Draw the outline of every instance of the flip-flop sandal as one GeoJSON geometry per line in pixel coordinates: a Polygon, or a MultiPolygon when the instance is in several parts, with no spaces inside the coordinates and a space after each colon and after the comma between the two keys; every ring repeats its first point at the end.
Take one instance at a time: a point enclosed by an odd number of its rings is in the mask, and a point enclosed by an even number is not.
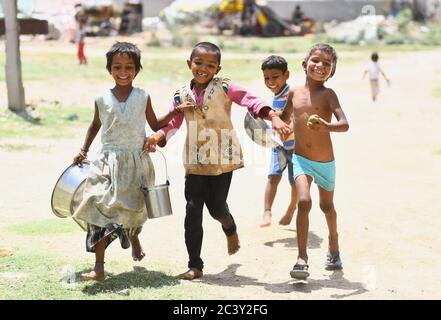
{"type": "Polygon", "coordinates": [[[326,270],[339,270],[343,268],[342,265],[343,264],[341,259],[339,251],[338,251],[334,253],[332,253],[328,252],[327,255],[326,270]]]}
{"type": "Polygon", "coordinates": [[[308,271],[309,267],[309,265],[305,264],[298,264],[296,263],[293,268],[290,272],[291,277],[295,279],[304,280],[310,275],[308,271]]]}

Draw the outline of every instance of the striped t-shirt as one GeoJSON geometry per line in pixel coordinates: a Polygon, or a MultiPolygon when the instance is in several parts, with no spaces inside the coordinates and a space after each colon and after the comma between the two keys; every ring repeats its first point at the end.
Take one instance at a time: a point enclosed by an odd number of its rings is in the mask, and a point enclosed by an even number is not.
{"type": "MultiPolygon", "coordinates": [[[[290,88],[288,83],[284,87],[281,92],[274,96],[272,103],[272,109],[276,110],[277,111],[283,111],[286,105],[289,91],[290,88]]],[[[284,148],[288,150],[294,148],[294,136],[290,135],[287,140],[284,141],[284,148]]]]}

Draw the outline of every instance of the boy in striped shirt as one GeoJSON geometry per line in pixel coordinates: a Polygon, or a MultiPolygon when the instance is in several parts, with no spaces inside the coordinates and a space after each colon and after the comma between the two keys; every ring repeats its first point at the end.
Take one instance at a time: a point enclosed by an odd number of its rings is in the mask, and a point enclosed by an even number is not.
{"type": "MultiPolygon", "coordinates": [[[[273,147],[271,153],[271,160],[267,183],[265,191],[264,202],[264,211],[263,220],[259,227],[267,227],[271,225],[271,213],[272,205],[274,201],[278,186],[282,177],[283,171],[288,167],[288,176],[291,187],[291,201],[284,215],[279,221],[279,225],[289,225],[293,217],[296,208],[297,196],[293,174],[293,170],[292,155],[294,147],[294,134],[292,131],[288,136],[282,137],[283,146],[273,147]]],[[[287,83],[289,76],[288,65],[285,59],[281,56],[271,55],[263,61],[261,68],[263,73],[265,85],[275,94],[272,103],[272,109],[281,113],[284,109],[288,99],[292,96],[292,91],[287,83]]]]}

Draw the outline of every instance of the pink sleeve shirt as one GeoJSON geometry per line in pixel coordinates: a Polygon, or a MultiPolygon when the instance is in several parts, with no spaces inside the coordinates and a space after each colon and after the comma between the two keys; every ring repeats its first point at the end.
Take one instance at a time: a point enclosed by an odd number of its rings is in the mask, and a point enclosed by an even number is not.
{"type": "MultiPolygon", "coordinates": [[[[229,80],[228,86],[228,90],[227,95],[230,100],[235,103],[241,106],[247,107],[249,111],[255,115],[259,115],[262,109],[266,108],[270,108],[268,103],[264,101],[260,98],[254,95],[244,88],[230,81],[229,80]]],[[[172,137],[181,126],[183,122],[184,118],[184,113],[179,113],[171,119],[169,123],[166,126],[159,130],[161,132],[165,135],[167,141],[172,137]]],[[[196,102],[197,106],[202,106],[205,92],[205,89],[201,91],[199,96],[194,89],[192,89],[196,102]]],[[[177,106],[175,101],[169,106],[169,111],[173,111],[176,106],[177,106]]],[[[158,145],[162,147],[167,143],[163,141],[158,145]]]]}

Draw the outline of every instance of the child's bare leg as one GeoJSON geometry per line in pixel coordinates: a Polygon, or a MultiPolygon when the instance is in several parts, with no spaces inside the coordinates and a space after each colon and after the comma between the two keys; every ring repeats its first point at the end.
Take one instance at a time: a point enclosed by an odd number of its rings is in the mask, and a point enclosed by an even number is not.
{"type": "Polygon", "coordinates": [[[378,93],[378,81],[374,80],[371,80],[371,88],[372,100],[375,101],[376,101],[376,100],[378,93]]]}
{"type": "Polygon", "coordinates": [[[297,232],[298,254],[296,262],[293,268],[290,272],[292,278],[300,280],[305,280],[310,275],[309,272],[307,249],[307,245],[309,226],[309,213],[311,209],[312,203],[310,195],[310,187],[312,180],[311,176],[303,175],[299,175],[295,181],[295,185],[298,193],[298,209],[296,223],[297,232]]]}
{"type": "Polygon", "coordinates": [[[297,206],[297,191],[294,184],[293,186],[292,184],[291,191],[291,201],[288,207],[284,216],[279,220],[279,224],[282,225],[288,225],[291,223],[295,210],[297,206]]]}
{"type": "Polygon", "coordinates": [[[331,253],[335,253],[339,251],[338,235],[337,228],[337,216],[333,202],[333,198],[334,192],[327,191],[319,187],[320,205],[321,209],[325,215],[327,223],[329,234],[329,250],[331,253]]]}
{"type": "Polygon", "coordinates": [[[90,272],[81,274],[81,278],[86,281],[92,280],[99,281],[103,281],[105,278],[104,265],[105,249],[105,245],[107,240],[107,236],[100,241],[96,244],[95,249],[95,264],[94,269],[90,272]]]}
{"type": "Polygon", "coordinates": [[[271,210],[265,209],[264,212],[261,224],[258,226],[263,227],[269,227],[271,225],[271,221],[272,217],[271,210]]]}
{"type": "Polygon", "coordinates": [[[272,206],[274,201],[278,186],[281,180],[281,176],[275,175],[269,175],[265,191],[264,202],[264,208],[265,208],[262,222],[259,227],[267,227],[271,225],[271,216],[272,218],[271,212],[272,206]]]}
{"type": "Polygon", "coordinates": [[[145,257],[145,253],[143,250],[138,237],[138,233],[132,235],[130,235],[129,238],[132,248],[132,257],[134,261],[140,261],[145,257]]]}
{"type": "Polygon", "coordinates": [[[298,258],[302,259],[303,263],[307,263],[308,259],[307,250],[307,245],[309,226],[309,213],[311,209],[312,205],[310,194],[310,187],[312,180],[311,176],[301,175],[296,178],[296,185],[298,196],[298,209],[296,222],[298,249],[298,258]]]}

